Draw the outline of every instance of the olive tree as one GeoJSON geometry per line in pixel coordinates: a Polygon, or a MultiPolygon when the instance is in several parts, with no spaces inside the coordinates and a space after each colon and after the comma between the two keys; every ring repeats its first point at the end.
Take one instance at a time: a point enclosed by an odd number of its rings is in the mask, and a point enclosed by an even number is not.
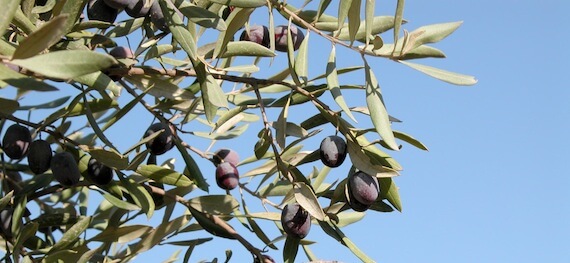
{"type": "MultiPolygon", "coordinates": [[[[364,262],[373,261],[341,229],[377,212],[401,211],[402,207],[395,179],[403,168],[389,153],[402,149],[402,143],[427,151],[426,145],[405,133],[391,128],[398,119],[389,115],[371,59],[387,59],[454,85],[475,85],[475,78],[410,61],[426,58],[444,58],[444,53],[431,45],[453,33],[462,22],[433,24],[406,31],[403,0],[394,1],[395,10],[391,14],[377,15],[374,0],[318,1],[295,4],[291,1],[261,0],[0,0],[0,88],[0,116],[2,132],[0,221],[5,260],[29,262],[43,261],[84,262],[125,262],[160,245],[183,247],[186,262],[196,247],[225,237],[251,253],[252,262],[294,262],[300,247],[310,261],[319,260],[309,248],[317,245],[308,232],[317,227],[364,262]],[[327,57],[315,57],[308,49],[316,41],[326,42],[327,57]],[[362,62],[357,65],[337,68],[337,60],[348,55],[362,62]],[[329,172],[344,164],[350,168],[346,176],[330,178],[329,172]],[[149,119],[142,130],[127,126],[126,119],[149,119]],[[212,150],[216,142],[230,141],[234,147],[212,150]],[[156,225],[137,218],[151,218],[160,214],[162,218],[156,225]],[[263,26],[252,23],[253,18],[263,17],[263,26]],[[26,97],[42,103],[26,106],[26,97]],[[110,133],[111,127],[120,127],[122,134],[110,133]],[[321,72],[315,74],[313,69],[324,63],[321,72]],[[335,135],[320,133],[325,129],[333,130],[335,135]],[[349,100],[342,93],[358,94],[349,100]],[[370,122],[356,122],[363,115],[370,122]],[[303,144],[315,139],[321,144],[303,144]],[[95,208],[89,200],[98,200],[95,208]],[[204,238],[192,238],[196,232],[204,238]]],[[[232,257],[230,252],[212,257],[232,257]]]]}

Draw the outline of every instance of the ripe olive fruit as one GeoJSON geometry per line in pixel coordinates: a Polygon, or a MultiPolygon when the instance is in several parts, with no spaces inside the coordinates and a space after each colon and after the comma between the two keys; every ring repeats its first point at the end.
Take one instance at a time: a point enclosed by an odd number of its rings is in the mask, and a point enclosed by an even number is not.
{"type": "MultiPolygon", "coordinates": [[[[150,6],[145,7],[145,0],[140,0],[134,1],[134,0],[129,2],[127,6],[125,8],[126,13],[130,16],[134,18],[144,17],[148,14],[150,9],[152,5],[150,6]]],[[[158,0],[154,0],[155,3],[158,0]]]]}
{"type": "Polygon", "coordinates": [[[136,0],[103,0],[108,6],[114,8],[118,10],[124,9],[129,3],[134,1],[136,0]]]}
{"type": "Polygon", "coordinates": [[[362,211],[367,209],[375,202],[379,195],[379,187],[378,180],[374,177],[367,174],[363,172],[359,171],[350,176],[349,176],[347,185],[349,205],[356,211],[362,211]]]}
{"type": "Polygon", "coordinates": [[[93,20],[111,23],[115,21],[118,15],[119,11],[116,9],[109,6],[102,0],[90,0],[87,9],[87,15],[89,20],[93,20]]]}
{"type": "Polygon", "coordinates": [[[35,174],[41,174],[47,171],[50,167],[52,156],[52,150],[50,145],[47,141],[39,139],[34,141],[30,145],[30,151],[27,157],[28,161],[28,165],[31,171],[35,174]]]}
{"type": "MultiPolygon", "coordinates": [[[[169,32],[170,30],[169,29],[163,13],[160,5],[158,1],[155,1],[151,7],[149,11],[149,14],[151,22],[160,30],[165,32],[169,32]]],[[[183,15],[178,9],[174,8],[175,11],[180,18],[183,19],[183,15]]]]}
{"type": "Polygon", "coordinates": [[[152,154],[156,155],[160,155],[165,153],[174,147],[173,134],[175,131],[173,128],[166,124],[159,122],[160,123],[155,123],[150,126],[145,133],[144,137],[147,137],[161,130],[165,130],[161,134],[146,143],[147,148],[149,149],[152,154]]]}
{"type": "Polygon", "coordinates": [[[127,58],[134,59],[134,54],[132,50],[130,48],[122,46],[117,46],[110,51],[109,54],[115,58],[119,59],[123,59],[127,58]]]}
{"type": "Polygon", "coordinates": [[[239,173],[236,167],[232,163],[228,162],[223,162],[217,166],[216,171],[216,182],[219,187],[226,190],[231,190],[237,187],[239,182],[239,173]]]}
{"type": "MultiPolygon", "coordinates": [[[[288,43],[287,39],[288,31],[288,26],[284,25],[275,27],[274,35],[275,33],[275,50],[283,52],[287,52],[288,43]]],[[[290,30],[292,35],[293,50],[297,50],[300,46],[305,37],[303,32],[296,27],[297,26],[292,26],[290,30]]]]}
{"type": "Polygon", "coordinates": [[[254,25],[254,26],[249,27],[249,31],[245,30],[241,33],[240,40],[243,41],[249,41],[254,42],[268,48],[270,47],[270,43],[269,32],[268,28],[265,26],[258,25],[254,25]]]}
{"type": "Polygon", "coordinates": [[[17,124],[12,124],[6,131],[2,141],[2,148],[5,154],[12,159],[18,160],[23,158],[28,152],[31,141],[31,134],[27,127],[17,124]]]}
{"type": "Polygon", "coordinates": [[[55,179],[61,184],[65,186],[74,186],[79,182],[81,174],[76,161],[72,154],[68,152],[61,152],[56,154],[52,157],[51,164],[51,169],[55,179]]]}
{"type": "Polygon", "coordinates": [[[214,154],[213,159],[214,163],[216,166],[223,162],[228,162],[232,164],[237,167],[237,166],[239,162],[239,156],[237,152],[231,149],[228,149],[224,148],[219,150],[214,154]]]}
{"type": "Polygon", "coordinates": [[[347,155],[347,145],[343,138],[339,136],[333,135],[334,136],[329,136],[323,139],[320,145],[319,152],[321,161],[327,166],[334,168],[340,166],[344,161],[347,155]]]}
{"type": "Polygon", "coordinates": [[[113,177],[113,170],[109,167],[105,165],[94,158],[92,156],[91,158],[88,162],[88,167],[87,171],[88,179],[95,183],[99,185],[104,185],[108,184],[112,181],[113,177]]]}
{"type": "Polygon", "coordinates": [[[309,213],[302,207],[297,203],[288,204],[283,208],[281,216],[281,223],[284,231],[290,236],[295,238],[302,239],[308,235],[311,225],[311,217],[309,213]]]}

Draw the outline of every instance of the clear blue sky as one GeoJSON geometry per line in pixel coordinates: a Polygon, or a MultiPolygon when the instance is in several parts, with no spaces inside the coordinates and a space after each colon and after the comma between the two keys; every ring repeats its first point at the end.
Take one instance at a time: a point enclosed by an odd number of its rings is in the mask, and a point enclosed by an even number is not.
{"type": "MultiPolygon", "coordinates": [[[[343,230],[368,255],[380,262],[570,262],[570,220],[570,178],[568,173],[570,97],[567,81],[570,67],[570,41],[568,32],[570,3],[563,1],[471,1],[434,0],[430,1],[407,1],[404,17],[410,22],[403,27],[409,30],[428,24],[463,20],[464,24],[451,36],[434,46],[443,50],[448,57],[443,60],[422,60],[418,62],[476,76],[480,83],[471,87],[458,87],[433,79],[402,65],[382,59],[369,59],[379,80],[389,113],[404,121],[393,128],[413,135],[429,147],[429,152],[420,151],[406,144],[402,151],[393,154],[405,169],[396,180],[403,203],[403,213],[368,213],[365,219],[343,230]]],[[[332,240],[315,225],[307,239],[319,241],[312,248],[314,253],[323,259],[345,262],[359,262],[349,250],[332,240]]],[[[191,262],[216,258],[223,259],[225,249],[234,249],[233,262],[249,262],[252,258],[237,242],[215,238],[215,240],[196,249],[191,262]]],[[[321,74],[331,46],[312,33],[311,40],[316,42],[308,51],[316,59],[309,71],[311,76],[321,74]]],[[[141,136],[149,121],[140,125],[134,118],[122,122],[109,131],[125,139],[124,145],[117,145],[124,151],[138,138],[127,137],[121,127],[141,126],[141,136]]],[[[134,262],[155,262],[165,259],[179,247],[159,247],[137,258],[134,262]]],[[[214,149],[225,146],[236,148],[243,157],[251,155],[251,143],[246,143],[258,130],[252,129],[239,144],[234,141],[217,143],[214,149]]],[[[347,56],[337,59],[345,66],[363,64],[358,56],[339,47],[338,51],[347,56]]],[[[376,14],[393,15],[394,5],[378,0],[376,14]]],[[[364,96],[348,93],[349,106],[365,105],[364,96]]],[[[343,165],[330,180],[345,176],[350,167],[343,165]]],[[[268,60],[260,64],[275,70],[282,69],[279,57],[271,68],[268,60]]],[[[277,237],[274,225],[261,223],[270,229],[270,238],[277,237]]],[[[179,239],[207,237],[207,233],[196,233],[179,239]]],[[[268,253],[280,262],[281,250],[268,253]]],[[[299,251],[298,262],[306,261],[303,251],[299,251]]],[[[196,146],[205,149],[208,143],[196,141],[196,146]]],[[[391,34],[384,34],[385,42],[391,42],[391,34]]],[[[265,24],[265,20],[256,19],[252,23],[265,24]]],[[[243,232],[235,219],[231,224],[243,232]]],[[[250,240],[257,245],[262,244],[252,236],[250,240]]],[[[238,199],[240,194],[235,190],[231,192],[238,199]]],[[[204,170],[214,173],[211,165],[204,170]]],[[[184,167],[179,158],[177,168],[184,167]]],[[[362,83],[360,76],[354,83],[362,83]]],[[[361,125],[371,127],[364,120],[361,125]]],[[[303,1],[290,1],[295,4],[303,1]]]]}

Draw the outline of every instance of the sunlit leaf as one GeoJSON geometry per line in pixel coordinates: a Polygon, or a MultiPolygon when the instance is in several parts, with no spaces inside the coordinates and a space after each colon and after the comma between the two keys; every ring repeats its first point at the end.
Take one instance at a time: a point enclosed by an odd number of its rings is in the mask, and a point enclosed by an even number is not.
{"type": "Polygon", "coordinates": [[[184,175],[170,169],[155,165],[141,165],[137,170],[137,172],[146,177],[154,180],[158,182],[170,185],[185,187],[183,186],[189,186],[193,183],[184,175]]]}
{"type": "Polygon", "coordinates": [[[19,6],[20,2],[20,0],[0,0],[0,6],[2,6],[2,8],[0,8],[0,35],[4,35],[5,30],[7,29],[10,24],[15,13],[19,6]]]}
{"type": "Polygon", "coordinates": [[[12,63],[22,67],[49,77],[63,79],[67,79],[95,72],[108,68],[116,62],[114,58],[108,55],[86,50],[63,50],[40,55],[25,59],[16,59],[12,61],[12,63]]]}
{"type": "Polygon", "coordinates": [[[65,33],[65,25],[67,18],[66,14],[61,16],[58,16],[51,19],[26,38],[20,42],[13,55],[11,59],[25,59],[33,56],[52,46],[54,44],[61,40],[61,39],[65,33]]]}
{"type": "Polygon", "coordinates": [[[399,62],[410,67],[428,75],[437,79],[456,85],[462,85],[467,86],[476,84],[477,80],[472,76],[456,73],[436,68],[428,66],[400,60],[399,62]]]}
{"type": "Polygon", "coordinates": [[[315,218],[320,221],[324,220],[326,216],[323,210],[318,202],[317,198],[314,193],[313,190],[303,183],[295,183],[294,188],[295,198],[300,205],[306,210],[315,218]]]}
{"type": "Polygon", "coordinates": [[[53,245],[50,251],[51,251],[55,252],[65,248],[74,243],[79,236],[86,230],[89,225],[91,221],[92,217],[83,217],[76,223],[65,232],[58,242],[53,245]]]}
{"type": "Polygon", "coordinates": [[[366,100],[372,122],[378,133],[386,143],[392,150],[398,150],[398,146],[395,140],[393,133],[391,129],[391,125],[387,111],[381,93],[379,84],[372,70],[365,61],[366,79],[366,100]]]}

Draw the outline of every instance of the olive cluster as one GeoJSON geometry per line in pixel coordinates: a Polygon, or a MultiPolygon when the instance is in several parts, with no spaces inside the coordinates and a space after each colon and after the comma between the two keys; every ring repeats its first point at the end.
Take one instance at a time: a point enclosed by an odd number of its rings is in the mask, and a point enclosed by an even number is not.
{"type": "MultiPolygon", "coordinates": [[[[81,173],[78,166],[78,162],[72,153],[65,151],[54,154],[52,150],[49,142],[39,139],[32,141],[31,133],[29,129],[19,124],[12,124],[6,131],[2,140],[2,151],[9,157],[14,160],[20,160],[27,156],[28,166],[30,171],[37,175],[42,174],[51,169],[54,178],[61,184],[65,186],[74,186],[80,181],[81,173]]],[[[87,175],[90,180],[95,183],[101,185],[105,185],[111,182],[113,177],[113,170],[99,162],[94,158],[91,158],[88,163],[87,175]]],[[[19,179],[14,179],[11,181],[21,181],[21,177],[18,175],[19,179]]]]}
{"type": "MultiPolygon", "coordinates": [[[[295,26],[290,27],[285,25],[282,25],[275,27],[274,31],[275,45],[275,50],[283,52],[287,52],[288,46],[288,39],[289,30],[291,33],[291,37],[293,45],[293,50],[297,50],[300,46],[305,37],[303,32],[295,26]]],[[[258,25],[254,25],[245,30],[241,33],[240,40],[243,41],[249,41],[254,42],[270,49],[270,35],[269,30],[266,26],[258,25]]]]}
{"type": "MultiPolygon", "coordinates": [[[[156,0],[151,0],[151,5],[145,5],[146,0],[90,0],[87,9],[87,14],[89,19],[111,23],[115,21],[119,13],[123,10],[130,16],[134,18],[144,17],[148,16],[153,24],[159,29],[166,32],[169,31],[162,11],[158,1],[156,0]]],[[[178,10],[176,10],[179,16],[182,17],[178,10]]]]}
{"type": "MultiPolygon", "coordinates": [[[[375,202],[379,195],[379,185],[376,178],[361,171],[358,171],[348,177],[346,189],[346,199],[348,204],[353,210],[361,212],[367,210],[375,202]]],[[[341,165],[344,161],[347,155],[347,145],[345,141],[342,137],[334,135],[335,136],[329,136],[322,140],[319,150],[320,159],[325,165],[333,168],[341,165]]]]}
{"type": "MultiPolygon", "coordinates": [[[[354,211],[363,212],[370,208],[379,196],[379,184],[376,178],[361,171],[357,171],[348,177],[345,189],[345,196],[348,204],[354,211]]],[[[308,234],[311,224],[311,216],[304,208],[297,203],[292,203],[285,206],[282,211],[281,218],[282,227],[288,236],[295,238],[302,239],[308,234]]],[[[326,137],[322,140],[318,151],[320,158],[324,165],[332,168],[339,167],[344,161],[348,153],[347,148],[347,144],[343,138],[336,135],[326,137]]]]}
{"type": "MultiPolygon", "coordinates": [[[[237,187],[239,183],[239,173],[237,167],[239,160],[239,156],[237,152],[231,149],[224,149],[226,148],[216,151],[211,160],[216,167],[215,176],[216,182],[219,187],[226,190],[231,190],[237,187]]],[[[162,132],[145,143],[149,150],[152,156],[162,155],[174,147],[174,137],[176,134],[175,128],[171,125],[162,122],[158,122],[151,125],[146,131],[144,136],[145,138],[150,136],[157,132],[162,132]]],[[[155,160],[148,162],[156,164],[155,160]]]]}

